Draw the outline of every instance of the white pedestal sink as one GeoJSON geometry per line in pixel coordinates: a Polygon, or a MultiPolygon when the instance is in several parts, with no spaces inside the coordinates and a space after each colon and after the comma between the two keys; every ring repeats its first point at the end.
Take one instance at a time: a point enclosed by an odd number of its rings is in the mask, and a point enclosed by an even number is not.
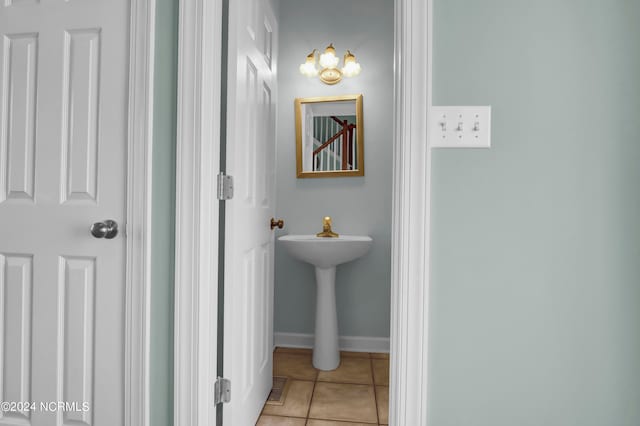
{"type": "Polygon", "coordinates": [[[296,259],[315,265],[317,288],[316,315],[315,326],[315,340],[313,352],[313,366],[321,370],[334,370],[340,365],[340,356],[338,348],[338,329],[335,290],[335,274],[337,265],[357,259],[368,252],[372,244],[372,237],[343,235],[336,238],[325,238],[312,235],[287,235],[279,238],[290,255],[296,259]]]}

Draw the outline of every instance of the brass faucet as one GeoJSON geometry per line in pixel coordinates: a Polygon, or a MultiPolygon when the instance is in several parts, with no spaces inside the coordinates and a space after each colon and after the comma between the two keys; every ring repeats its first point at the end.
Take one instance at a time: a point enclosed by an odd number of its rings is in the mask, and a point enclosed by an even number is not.
{"type": "Polygon", "coordinates": [[[334,238],[338,238],[339,236],[340,235],[332,231],[331,227],[332,221],[331,217],[327,216],[323,218],[323,231],[319,233],[316,234],[317,237],[334,238]]]}

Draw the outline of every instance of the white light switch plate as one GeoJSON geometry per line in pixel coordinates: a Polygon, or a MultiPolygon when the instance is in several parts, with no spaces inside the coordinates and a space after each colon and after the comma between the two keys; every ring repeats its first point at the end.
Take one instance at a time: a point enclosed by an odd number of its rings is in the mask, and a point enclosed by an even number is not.
{"type": "Polygon", "coordinates": [[[438,148],[490,148],[491,144],[491,106],[433,106],[431,110],[431,127],[430,131],[431,141],[431,147],[438,148]]]}

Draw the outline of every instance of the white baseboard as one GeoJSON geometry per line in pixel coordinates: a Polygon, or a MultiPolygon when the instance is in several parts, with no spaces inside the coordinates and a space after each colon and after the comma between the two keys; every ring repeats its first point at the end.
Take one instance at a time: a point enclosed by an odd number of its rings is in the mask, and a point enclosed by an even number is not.
{"type": "MultiPolygon", "coordinates": [[[[390,349],[390,338],[373,337],[351,336],[339,336],[339,349],[344,351],[363,352],[389,353],[390,349]]],[[[314,334],[288,333],[274,332],[274,345],[280,347],[303,348],[312,348],[314,343],[314,334]]]]}

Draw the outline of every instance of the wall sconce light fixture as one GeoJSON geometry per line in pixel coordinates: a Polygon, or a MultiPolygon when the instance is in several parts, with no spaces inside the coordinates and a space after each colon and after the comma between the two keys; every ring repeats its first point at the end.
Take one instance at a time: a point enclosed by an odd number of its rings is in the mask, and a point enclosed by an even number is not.
{"type": "Polygon", "coordinates": [[[331,43],[325,50],[323,54],[319,55],[319,62],[321,69],[319,72],[316,66],[316,55],[317,49],[314,49],[306,58],[305,63],[301,64],[299,69],[302,74],[308,77],[313,77],[318,76],[323,83],[330,85],[336,84],[341,81],[343,76],[348,77],[353,77],[358,75],[361,70],[361,66],[356,60],[355,56],[348,50],[344,57],[343,69],[338,68],[339,59],[336,55],[335,49],[331,43]]]}

